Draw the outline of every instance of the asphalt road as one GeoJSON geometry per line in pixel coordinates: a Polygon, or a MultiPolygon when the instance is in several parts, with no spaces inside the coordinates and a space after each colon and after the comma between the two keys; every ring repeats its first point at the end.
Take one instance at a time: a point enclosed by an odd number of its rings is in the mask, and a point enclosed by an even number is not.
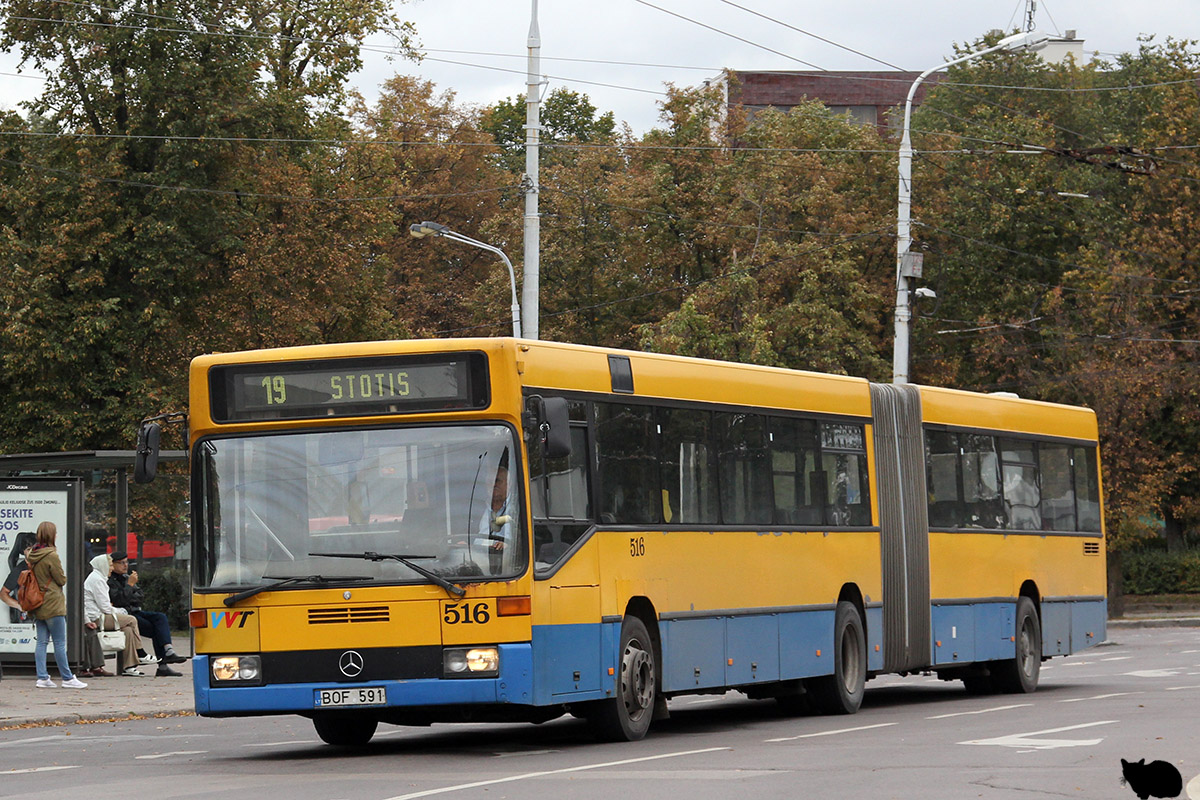
{"type": "Polygon", "coordinates": [[[397,800],[420,797],[503,798],[801,798],[1134,798],[1132,787],[1121,785],[1121,759],[1171,762],[1182,773],[1183,797],[1200,798],[1200,628],[1111,630],[1109,642],[1078,655],[1044,663],[1040,688],[1032,695],[968,696],[958,682],[944,683],[930,676],[886,677],[869,682],[863,709],[855,717],[782,716],[771,701],[749,701],[739,694],[680,698],[670,703],[672,717],[639,743],[597,744],[580,722],[566,718],[542,725],[438,725],[431,728],[383,727],[369,746],[352,752],[321,744],[308,721],[297,717],[212,720],[191,717],[0,731],[0,795],[31,800],[126,795],[160,798],[276,797],[280,800],[397,800]]]}

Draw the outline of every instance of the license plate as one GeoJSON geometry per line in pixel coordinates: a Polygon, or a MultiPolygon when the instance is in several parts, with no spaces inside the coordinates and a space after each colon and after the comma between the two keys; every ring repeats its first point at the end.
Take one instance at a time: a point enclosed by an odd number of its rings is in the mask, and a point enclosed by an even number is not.
{"type": "Polygon", "coordinates": [[[327,689],[315,691],[314,706],[319,708],[386,705],[386,689],[382,687],[356,687],[344,689],[327,689]]]}

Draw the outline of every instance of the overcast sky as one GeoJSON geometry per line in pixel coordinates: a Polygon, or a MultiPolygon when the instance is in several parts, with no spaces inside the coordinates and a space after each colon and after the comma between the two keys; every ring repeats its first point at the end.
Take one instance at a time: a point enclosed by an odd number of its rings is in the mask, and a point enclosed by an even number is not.
{"type": "MultiPolygon", "coordinates": [[[[562,86],[587,94],[600,110],[609,110],[639,133],[656,124],[664,83],[694,85],[719,74],[721,69],[890,69],[924,70],[948,58],[955,43],[970,43],[991,29],[1013,30],[1024,25],[1027,0],[909,0],[903,3],[880,0],[644,0],[539,0],[542,65],[550,89],[562,86]]],[[[395,72],[419,75],[455,92],[460,102],[483,105],[524,92],[526,44],[531,15],[531,0],[414,0],[398,6],[398,15],[413,22],[427,57],[422,63],[387,59],[373,47],[364,54],[366,67],[354,80],[355,87],[372,100],[380,83],[395,72]]],[[[1040,30],[1059,35],[1074,29],[1090,58],[1097,50],[1103,56],[1136,50],[1139,34],[1200,40],[1200,17],[1195,0],[1036,0],[1035,23],[1040,30]]],[[[37,92],[41,82],[33,77],[14,77],[16,57],[0,53],[0,106],[8,107],[37,92]]]]}

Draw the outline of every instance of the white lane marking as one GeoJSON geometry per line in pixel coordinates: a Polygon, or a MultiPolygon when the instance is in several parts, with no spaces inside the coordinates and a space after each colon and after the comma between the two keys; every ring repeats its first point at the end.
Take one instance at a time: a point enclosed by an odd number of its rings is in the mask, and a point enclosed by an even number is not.
{"type": "Polygon", "coordinates": [[[1106,662],[1117,661],[1131,659],[1133,656],[1119,656],[1115,657],[1111,657],[1100,659],[1101,661],[1106,662]]]}
{"type": "Polygon", "coordinates": [[[1191,800],[1200,800],[1200,775],[1197,775],[1187,783],[1184,794],[1191,800]]]}
{"type": "Polygon", "coordinates": [[[723,697],[717,697],[713,698],[708,698],[696,699],[687,701],[687,705],[709,704],[714,703],[721,702],[726,699],[723,697]]]}
{"type": "Polygon", "coordinates": [[[1200,689],[1200,685],[1190,685],[1186,686],[1168,687],[1164,690],[1169,691],[1174,691],[1185,690],[1200,689]]]}
{"type": "Polygon", "coordinates": [[[793,741],[798,739],[819,737],[859,731],[892,726],[899,723],[882,723],[877,724],[813,733],[794,736],[769,739],[764,741],[770,743],[789,741],[793,741]]]}
{"type": "Polygon", "coordinates": [[[543,755],[561,752],[557,750],[544,749],[542,750],[535,750],[504,753],[495,753],[494,756],[498,758],[508,758],[529,756],[536,755],[543,755]]]}
{"type": "Polygon", "coordinates": [[[1057,701],[1063,703],[1070,703],[1091,700],[1107,699],[1107,698],[1144,693],[1140,691],[1134,692],[1123,692],[1104,694],[1089,697],[1068,699],[1057,701]]]}
{"type": "Polygon", "coordinates": [[[669,758],[731,750],[731,747],[715,747],[703,749],[670,753],[658,755],[551,770],[527,773],[500,778],[421,791],[392,797],[386,800],[407,800],[441,794],[546,776],[572,773],[669,758]]]}
{"type": "Polygon", "coordinates": [[[1181,654],[1189,654],[1200,653],[1200,650],[1192,649],[1194,650],[1189,650],[1181,651],[1181,654]]]}
{"type": "Polygon", "coordinates": [[[209,751],[173,751],[159,754],[143,755],[135,756],[135,759],[140,759],[149,760],[184,755],[197,755],[206,753],[209,751]]]}
{"type": "Polygon", "coordinates": [[[65,739],[65,733],[59,735],[34,737],[30,738],[14,740],[6,742],[0,742],[0,747],[7,747],[40,743],[50,741],[60,741],[65,739]]]}
{"type": "Polygon", "coordinates": [[[980,714],[1031,706],[1031,703],[1023,703],[1003,706],[973,711],[950,713],[939,715],[926,717],[927,720],[941,719],[960,716],[980,714]]]}
{"type": "Polygon", "coordinates": [[[1149,678],[1166,677],[1173,677],[1179,674],[1179,669],[1152,669],[1148,670],[1141,670],[1125,673],[1123,674],[1131,676],[1149,678]]]}
{"type": "Polygon", "coordinates": [[[245,747],[273,747],[293,745],[307,745],[319,743],[316,740],[289,740],[287,741],[281,741],[262,743],[251,743],[243,745],[245,747]]]}
{"type": "Polygon", "coordinates": [[[7,770],[0,773],[0,775],[7,775],[18,774],[35,773],[64,770],[80,768],[81,765],[66,765],[62,766],[50,766],[30,768],[7,770]]]}
{"type": "Polygon", "coordinates": [[[1084,740],[1058,739],[1035,739],[1029,737],[1109,724],[1116,724],[1117,720],[1109,720],[1016,734],[986,739],[964,741],[958,743],[964,745],[989,745],[1018,748],[1029,748],[1029,750],[1042,750],[1059,748],[1096,745],[1103,741],[1103,738],[1084,740]]]}

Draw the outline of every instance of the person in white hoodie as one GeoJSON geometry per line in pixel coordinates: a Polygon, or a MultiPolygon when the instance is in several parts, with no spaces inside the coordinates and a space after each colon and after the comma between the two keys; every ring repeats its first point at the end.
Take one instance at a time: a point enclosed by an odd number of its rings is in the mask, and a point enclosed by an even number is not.
{"type": "Polygon", "coordinates": [[[88,622],[95,622],[105,630],[121,630],[125,635],[125,646],[118,659],[118,674],[133,677],[145,676],[138,667],[139,663],[138,649],[142,647],[136,619],[113,606],[109,598],[108,579],[111,569],[110,555],[102,554],[91,559],[92,570],[84,581],[84,619],[88,622]]]}

